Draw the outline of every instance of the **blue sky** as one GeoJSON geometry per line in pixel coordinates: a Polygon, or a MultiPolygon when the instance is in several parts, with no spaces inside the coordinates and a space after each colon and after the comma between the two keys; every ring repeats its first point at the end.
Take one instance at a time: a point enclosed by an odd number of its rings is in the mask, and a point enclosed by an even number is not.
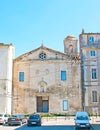
{"type": "Polygon", "coordinates": [[[78,40],[80,34],[82,30],[83,27],[86,33],[90,32],[94,32],[95,33],[100,32],[100,0],[0,0],[0,43],[3,43],[8,44],[13,43],[13,44],[15,48],[15,57],[35,49],[41,46],[43,39],[43,44],[49,48],[63,52],[64,48],[63,45],[63,41],[66,36],[71,35],[75,36],[78,40]]]}

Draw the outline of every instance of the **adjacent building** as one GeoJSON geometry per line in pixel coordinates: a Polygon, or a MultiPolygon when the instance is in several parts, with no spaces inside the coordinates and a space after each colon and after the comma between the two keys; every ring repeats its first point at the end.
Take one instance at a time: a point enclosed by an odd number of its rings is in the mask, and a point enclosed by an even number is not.
{"type": "Polygon", "coordinates": [[[88,111],[89,113],[96,114],[100,114],[100,33],[85,33],[83,29],[82,32],[79,36],[80,50],[81,59],[82,65],[81,64],[82,76],[82,88],[83,102],[82,100],[83,104],[84,110],[88,111]]]}
{"type": "Polygon", "coordinates": [[[6,44],[0,43],[0,113],[9,113],[9,114],[11,113],[12,99],[12,72],[13,74],[12,70],[13,66],[14,52],[14,48],[12,44],[6,44]]]}
{"type": "Polygon", "coordinates": [[[13,95],[15,100],[13,100],[13,113],[30,113],[37,112],[42,113],[40,112],[47,113],[64,113],[73,114],[77,111],[82,109],[82,105],[81,74],[81,65],[79,56],[78,51],[78,45],[77,47],[78,42],[76,38],[72,36],[67,36],[64,40],[64,52],[59,52],[59,51],[48,48],[43,45],[42,45],[38,48],[24,54],[14,59],[13,70],[13,95]]]}

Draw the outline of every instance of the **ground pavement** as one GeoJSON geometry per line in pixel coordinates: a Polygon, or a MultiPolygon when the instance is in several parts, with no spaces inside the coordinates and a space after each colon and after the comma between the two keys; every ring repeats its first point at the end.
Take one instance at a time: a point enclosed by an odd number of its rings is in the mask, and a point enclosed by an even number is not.
{"type": "MultiPolygon", "coordinates": [[[[74,121],[74,117],[45,117],[47,118],[42,118],[42,125],[75,125],[74,121]]],[[[90,121],[91,124],[100,124],[100,117],[90,117],[91,120],[90,121]]]]}

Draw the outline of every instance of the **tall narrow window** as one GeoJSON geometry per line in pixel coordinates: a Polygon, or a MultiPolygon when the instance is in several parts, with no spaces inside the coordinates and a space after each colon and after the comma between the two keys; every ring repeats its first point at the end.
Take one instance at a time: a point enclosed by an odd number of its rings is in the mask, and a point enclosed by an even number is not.
{"type": "Polygon", "coordinates": [[[67,100],[63,100],[63,109],[64,111],[68,110],[68,101],[67,100]]]}
{"type": "Polygon", "coordinates": [[[92,100],[93,102],[97,102],[97,91],[92,91],[92,100]]]}
{"type": "Polygon", "coordinates": [[[95,54],[96,56],[95,51],[90,51],[90,56],[95,56],[95,54]]]}
{"type": "Polygon", "coordinates": [[[61,71],[61,80],[64,80],[62,81],[66,80],[66,71],[61,71]]]}
{"type": "Polygon", "coordinates": [[[96,69],[92,69],[92,79],[97,79],[96,69]]]}
{"type": "Polygon", "coordinates": [[[24,81],[24,72],[19,72],[19,81],[22,82],[24,81]]]}

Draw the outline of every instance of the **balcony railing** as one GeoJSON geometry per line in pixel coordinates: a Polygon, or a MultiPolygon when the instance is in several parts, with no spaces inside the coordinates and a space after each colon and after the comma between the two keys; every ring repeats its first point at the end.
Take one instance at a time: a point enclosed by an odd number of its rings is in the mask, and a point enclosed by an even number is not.
{"type": "Polygon", "coordinates": [[[88,42],[87,45],[82,45],[82,47],[91,48],[100,48],[100,42],[94,42],[92,43],[88,42]]]}

